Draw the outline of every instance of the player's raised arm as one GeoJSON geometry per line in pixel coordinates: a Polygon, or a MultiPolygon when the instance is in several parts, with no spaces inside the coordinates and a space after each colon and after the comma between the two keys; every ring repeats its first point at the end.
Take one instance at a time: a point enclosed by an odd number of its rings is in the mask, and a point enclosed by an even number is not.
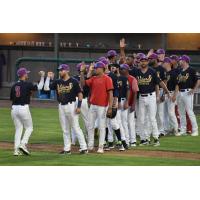
{"type": "Polygon", "coordinates": [[[82,89],[85,85],[85,75],[86,65],[84,64],[82,64],[80,68],[80,85],[82,89]]]}
{"type": "Polygon", "coordinates": [[[54,79],[54,73],[52,72],[48,72],[46,80],[44,84],[44,89],[45,91],[54,90],[56,89],[56,85],[55,81],[51,81],[53,82],[50,81],[54,79]]]}
{"type": "Polygon", "coordinates": [[[120,41],[120,62],[121,64],[126,62],[125,48],[126,47],[125,38],[122,38],[120,41]]]}
{"type": "Polygon", "coordinates": [[[88,75],[87,73],[87,78],[88,78],[92,77],[94,70],[94,63],[91,63],[90,67],[89,68],[88,75]]]}
{"type": "Polygon", "coordinates": [[[43,86],[44,86],[44,82],[45,72],[44,71],[40,71],[39,73],[40,77],[40,81],[38,85],[38,90],[42,90],[43,86]]]}

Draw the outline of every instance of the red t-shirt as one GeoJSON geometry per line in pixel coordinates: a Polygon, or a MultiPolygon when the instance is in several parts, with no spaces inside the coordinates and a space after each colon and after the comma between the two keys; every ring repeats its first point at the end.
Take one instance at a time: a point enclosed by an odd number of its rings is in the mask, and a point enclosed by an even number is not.
{"type": "Polygon", "coordinates": [[[94,76],[87,80],[86,81],[86,85],[89,86],[90,90],[90,98],[89,100],[90,104],[106,107],[108,105],[109,97],[108,92],[109,90],[113,90],[113,86],[112,79],[106,75],[105,74],[101,76],[94,76]]]}
{"type": "Polygon", "coordinates": [[[134,98],[133,93],[135,93],[139,91],[137,79],[130,75],[128,75],[128,78],[130,90],[129,105],[130,106],[132,106],[134,102],[133,103],[134,98]]]}

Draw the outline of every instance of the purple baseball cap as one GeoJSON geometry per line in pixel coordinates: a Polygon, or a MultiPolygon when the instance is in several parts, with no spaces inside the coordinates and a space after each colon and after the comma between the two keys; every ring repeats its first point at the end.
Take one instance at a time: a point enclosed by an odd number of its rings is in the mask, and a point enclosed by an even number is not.
{"type": "Polygon", "coordinates": [[[143,53],[137,53],[136,58],[136,59],[140,59],[142,57],[146,55],[143,53]]]}
{"type": "Polygon", "coordinates": [[[159,55],[160,54],[165,54],[165,50],[163,49],[159,49],[155,52],[159,55]]]}
{"type": "Polygon", "coordinates": [[[112,57],[117,56],[117,52],[114,50],[109,50],[107,53],[107,57],[112,57]]]}
{"type": "Polygon", "coordinates": [[[186,55],[184,55],[180,57],[179,60],[182,60],[188,62],[186,63],[190,63],[190,57],[186,55]]]}
{"type": "Polygon", "coordinates": [[[97,59],[97,63],[98,62],[102,60],[106,59],[106,57],[101,57],[97,59]]]}
{"type": "Polygon", "coordinates": [[[70,70],[69,65],[65,64],[61,64],[58,68],[58,70],[61,70],[59,71],[64,70],[69,71],[70,70]]]}
{"type": "Polygon", "coordinates": [[[27,68],[21,67],[23,68],[19,68],[17,72],[18,77],[21,77],[31,72],[26,69],[27,68]]]}
{"type": "Polygon", "coordinates": [[[121,69],[129,70],[129,65],[125,64],[121,64],[120,66],[120,70],[121,69]]]}
{"type": "Polygon", "coordinates": [[[101,68],[105,68],[105,64],[102,62],[100,61],[96,63],[95,62],[94,69],[101,68]]]}
{"type": "Polygon", "coordinates": [[[171,60],[175,60],[178,61],[179,59],[180,58],[176,55],[171,55],[170,58],[171,60]]]}
{"type": "Polygon", "coordinates": [[[171,59],[169,57],[165,57],[163,63],[167,63],[171,64],[171,59]]]}
{"type": "Polygon", "coordinates": [[[109,63],[109,61],[104,57],[99,57],[101,58],[97,59],[98,63],[100,61],[104,63],[106,65],[110,64],[109,63]]]}
{"type": "Polygon", "coordinates": [[[148,60],[148,57],[145,55],[143,55],[140,59],[140,61],[144,60],[148,60]]]}
{"type": "Polygon", "coordinates": [[[152,53],[148,58],[151,60],[156,59],[158,59],[158,55],[156,53],[152,53]]]}

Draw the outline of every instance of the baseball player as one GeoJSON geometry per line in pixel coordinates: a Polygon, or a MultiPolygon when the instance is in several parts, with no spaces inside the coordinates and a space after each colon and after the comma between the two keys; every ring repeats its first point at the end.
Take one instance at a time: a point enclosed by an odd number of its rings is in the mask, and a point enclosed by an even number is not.
{"type": "Polygon", "coordinates": [[[10,98],[11,102],[12,100],[12,107],[11,114],[15,127],[14,149],[14,156],[18,156],[23,154],[22,153],[26,155],[30,155],[30,153],[27,147],[28,142],[31,135],[33,131],[33,126],[31,114],[29,109],[30,99],[32,92],[42,88],[44,83],[44,80],[42,76],[38,85],[34,85],[33,83],[27,81],[28,79],[28,75],[30,71],[23,67],[19,69],[18,68],[17,75],[20,79],[11,87],[10,98]],[[22,139],[23,129],[23,127],[25,130],[23,137],[22,139]]]}
{"type": "MultiPolygon", "coordinates": [[[[174,69],[178,76],[180,74],[181,70],[181,68],[179,64],[179,57],[176,55],[171,55],[170,57],[171,61],[172,59],[173,71],[174,69]]],[[[177,97],[177,105],[175,107],[176,116],[179,124],[179,129],[180,127],[180,118],[178,110],[180,92],[177,97]]],[[[188,116],[187,111],[186,113],[187,129],[187,133],[191,133],[192,131],[192,127],[191,122],[188,116]]]]}
{"type": "MultiPolygon", "coordinates": [[[[107,118],[107,122],[106,135],[105,139],[104,150],[108,150],[107,151],[115,147],[114,146],[113,140],[114,142],[113,133],[113,129],[117,138],[118,144],[117,146],[120,151],[124,151],[125,149],[123,145],[123,141],[121,141],[121,133],[120,126],[117,121],[116,116],[113,118],[107,118]]],[[[117,110],[118,104],[118,99],[119,91],[118,87],[117,80],[118,79],[116,74],[116,64],[112,64],[108,65],[109,63],[109,61],[104,57],[102,57],[97,60],[103,62],[105,65],[105,71],[104,73],[108,75],[112,80],[113,86],[113,108],[116,108],[117,110]]],[[[125,146],[126,148],[126,145],[125,146]]]]}
{"type": "Polygon", "coordinates": [[[105,72],[105,64],[102,62],[98,62],[93,66],[92,64],[89,70],[88,77],[90,77],[88,80],[85,80],[83,69],[81,69],[81,83],[82,87],[85,85],[89,86],[90,90],[90,100],[89,98],[90,106],[88,116],[89,121],[88,136],[88,149],[92,151],[94,147],[94,136],[95,120],[97,119],[99,123],[99,130],[100,134],[99,139],[99,147],[97,153],[104,153],[105,130],[106,128],[106,112],[109,116],[110,115],[112,114],[113,96],[113,86],[112,79],[106,75],[105,76],[104,70],[105,72]],[[94,68],[96,75],[91,77],[94,68]]]}
{"type": "Polygon", "coordinates": [[[117,57],[118,55],[116,51],[114,50],[109,50],[107,53],[107,57],[109,61],[110,64],[118,62],[117,61],[117,57]]]}
{"type": "MultiPolygon", "coordinates": [[[[125,151],[123,150],[128,149],[128,145],[127,145],[125,137],[123,137],[124,135],[124,129],[122,129],[122,125],[120,128],[121,122],[120,124],[117,120],[117,116],[116,116],[112,119],[107,118],[108,123],[109,135],[107,136],[111,136],[110,139],[113,140],[112,129],[113,129],[117,138],[118,144],[117,142],[117,147],[118,147],[120,151],[125,151]]],[[[119,90],[118,79],[117,74],[116,76],[118,64],[110,64],[109,67],[110,71],[108,75],[112,80],[114,89],[113,90],[113,107],[117,109],[118,107],[119,90]]]]}
{"type": "Polygon", "coordinates": [[[148,139],[149,137],[145,128],[145,115],[148,115],[148,117],[150,121],[153,133],[154,142],[153,146],[158,146],[160,145],[159,138],[159,133],[156,120],[156,111],[157,109],[156,100],[160,98],[159,96],[155,97],[158,92],[156,94],[156,89],[158,90],[158,89],[157,85],[161,85],[161,86],[165,91],[168,95],[169,99],[170,98],[170,94],[166,86],[160,79],[157,75],[156,71],[148,66],[148,58],[147,56],[143,56],[140,60],[141,64],[141,69],[138,70],[137,78],[138,82],[139,90],[139,110],[140,130],[140,136],[141,140],[140,144],[143,145],[148,144],[148,139]]]}
{"type": "MultiPolygon", "coordinates": [[[[163,90],[160,86],[159,89],[160,97],[160,102],[158,102],[157,107],[157,115],[156,115],[158,127],[160,135],[164,135],[165,131],[164,130],[164,95],[163,90]]],[[[159,56],[157,54],[153,53],[148,57],[149,59],[149,66],[151,67],[156,71],[157,75],[161,80],[162,81],[166,82],[166,76],[165,69],[158,63],[161,58],[163,58],[164,57],[158,57],[162,55],[164,54],[159,54],[159,56]]],[[[163,59],[162,62],[163,64],[163,59]]]]}
{"type": "MultiPolygon", "coordinates": [[[[89,87],[85,86],[82,89],[83,97],[81,107],[81,114],[83,119],[86,132],[88,133],[88,113],[89,109],[88,102],[89,91],[89,87]]],[[[84,70],[85,78],[87,74],[88,65],[85,65],[86,64],[84,63],[80,63],[76,65],[77,70],[79,74],[73,77],[79,82],[80,85],[80,70],[82,65],[86,66],[84,70]]],[[[72,144],[74,144],[75,145],[77,137],[76,139],[76,136],[75,132],[72,128],[72,144]]],[[[78,103],[78,98],[77,101],[78,103]]]]}
{"type": "Polygon", "coordinates": [[[156,52],[156,53],[158,56],[158,65],[162,65],[163,62],[165,57],[165,50],[163,49],[158,49],[156,52]]]}
{"type": "Polygon", "coordinates": [[[62,130],[63,131],[64,147],[63,151],[59,153],[67,155],[71,154],[71,128],[74,130],[77,136],[80,146],[80,153],[83,154],[87,153],[87,147],[83,133],[79,125],[79,115],[81,111],[82,100],[83,96],[81,90],[81,89],[77,80],[69,76],[70,67],[66,64],[62,64],[58,67],[60,78],[51,82],[50,83],[51,76],[52,78],[52,73],[48,73],[48,76],[44,87],[46,91],[50,90],[56,90],[57,95],[57,99],[59,103],[59,117],[62,130]],[[76,98],[78,95],[78,102],[76,105],[76,98]]]}
{"type": "Polygon", "coordinates": [[[166,81],[167,87],[172,97],[172,99],[169,99],[166,95],[164,104],[166,108],[165,121],[165,131],[167,131],[167,133],[171,133],[172,132],[177,136],[179,135],[178,130],[178,124],[177,119],[175,113],[175,105],[178,92],[179,91],[178,82],[177,76],[178,76],[176,71],[172,69],[172,62],[170,58],[166,57],[165,58],[163,62],[163,66],[166,71],[166,76],[167,80],[166,81]]]}
{"type": "Polygon", "coordinates": [[[180,65],[182,69],[178,77],[179,84],[180,98],[179,106],[180,120],[181,129],[180,132],[181,135],[186,133],[186,115],[185,111],[187,112],[192,125],[192,132],[191,136],[198,136],[198,127],[195,115],[193,111],[193,99],[195,90],[198,88],[198,77],[196,71],[192,68],[191,68],[189,64],[190,62],[190,57],[186,55],[184,55],[180,57],[180,65]]]}
{"type": "MultiPolygon", "coordinates": [[[[126,77],[127,77],[129,85],[130,91],[129,96],[127,100],[128,100],[127,117],[128,128],[128,132],[127,143],[130,144],[131,147],[135,147],[136,145],[136,140],[135,123],[135,106],[137,95],[138,90],[138,85],[137,81],[133,76],[129,75],[129,67],[127,64],[123,64],[121,65],[120,66],[121,74],[126,77]]],[[[126,127],[125,129],[125,134],[126,132],[126,127]]],[[[126,125],[125,123],[124,128],[126,125]]],[[[123,121],[123,118],[122,119],[123,121]]]]}

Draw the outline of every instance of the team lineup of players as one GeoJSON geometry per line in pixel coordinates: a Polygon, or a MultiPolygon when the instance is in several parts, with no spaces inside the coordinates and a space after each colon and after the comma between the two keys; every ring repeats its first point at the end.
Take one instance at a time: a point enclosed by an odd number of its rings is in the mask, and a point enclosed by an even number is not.
{"type": "Polygon", "coordinates": [[[98,128],[99,134],[98,153],[104,153],[105,150],[116,148],[120,151],[124,151],[137,146],[135,145],[147,145],[160,146],[159,137],[169,134],[179,136],[187,134],[187,128],[186,113],[192,125],[191,136],[198,136],[198,127],[195,115],[193,111],[193,99],[194,93],[199,87],[199,79],[198,75],[194,69],[190,67],[190,58],[186,54],[180,57],[173,55],[166,57],[164,49],[150,50],[147,55],[140,53],[126,56],[125,51],[125,39],[120,40],[120,56],[113,50],[108,51],[105,57],[98,58],[96,62],[89,65],[82,63],[77,64],[78,75],[73,77],[69,76],[70,68],[67,64],[61,64],[58,68],[60,79],[54,80],[54,72],[48,72],[47,77],[43,71],[39,72],[41,77],[40,82],[36,85],[27,81],[29,71],[25,68],[20,68],[17,73],[19,80],[12,86],[11,91],[10,98],[12,102],[12,109],[11,114],[15,127],[14,155],[30,154],[27,145],[33,129],[33,125],[31,115],[29,108],[31,94],[34,91],[43,89],[45,91],[55,90],[57,95],[57,100],[59,104],[59,117],[61,126],[63,133],[64,147],[61,154],[71,154],[71,146],[78,140],[80,147],[80,153],[83,154],[94,150],[95,137],[95,133],[98,128]],[[86,134],[84,135],[79,123],[79,114],[81,113],[85,128],[86,134]],[[179,112],[180,122],[179,124],[175,110],[179,112]],[[113,110],[117,110],[114,116],[113,110]],[[23,136],[23,128],[26,130],[23,136]],[[137,136],[140,140],[137,144],[137,136]]]}

